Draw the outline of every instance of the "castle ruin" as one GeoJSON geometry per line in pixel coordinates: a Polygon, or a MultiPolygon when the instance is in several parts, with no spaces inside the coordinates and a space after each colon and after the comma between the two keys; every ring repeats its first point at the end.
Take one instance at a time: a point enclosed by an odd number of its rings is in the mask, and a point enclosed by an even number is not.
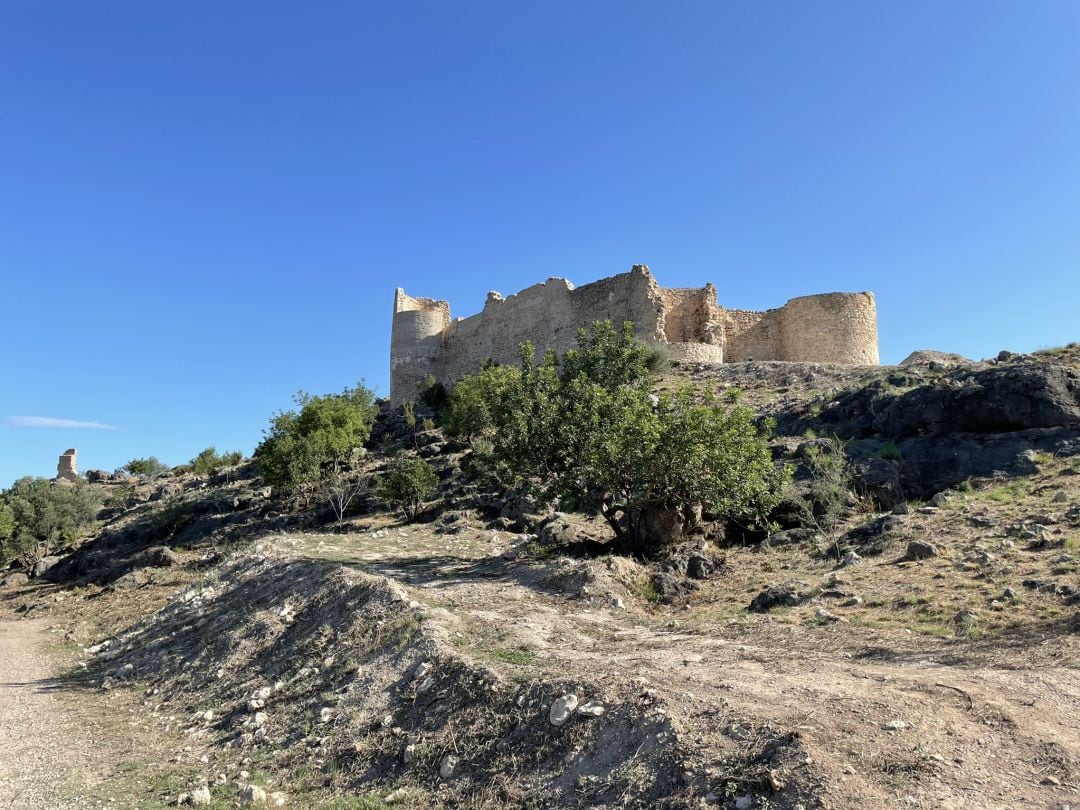
{"type": "Polygon", "coordinates": [[[57,475],[54,480],[60,481],[75,482],[79,480],[77,469],[77,450],[73,448],[67,450],[59,456],[57,468],[57,475]]]}
{"type": "Polygon", "coordinates": [[[417,396],[418,385],[429,375],[448,386],[464,375],[475,372],[487,361],[499,364],[517,363],[519,344],[530,339],[540,352],[551,349],[561,352],[576,345],[577,329],[599,320],[633,321],[636,336],[645,343],[667,346],[673,360],[715,364],[756,360],[798,361],[876,366],[879,361],[875,299],[871,292],[818,294],[791,299],[784,306],[762,312],[728,309],[718,306],[715,286],[710,283],[701,288],[671,289],[660,287],[646,265],[635,265],[630,271],[576,288],[567,279],[553,278],[505,298],[491,291],[480,314],[452,320],[448,301],[411,297],[400,288],[396,289],[392,325],[390,399],[395,406],[417,396]]]}

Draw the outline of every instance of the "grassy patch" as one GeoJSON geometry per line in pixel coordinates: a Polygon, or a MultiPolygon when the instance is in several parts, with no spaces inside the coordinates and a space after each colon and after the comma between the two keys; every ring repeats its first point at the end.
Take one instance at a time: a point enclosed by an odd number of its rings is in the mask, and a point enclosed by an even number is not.
{"type": "Polygon", "coordinates": [[[980,497],[994,502],[1005,503],[1018,501],[1027,497],[1030,493],[1031,486],[1028,481],[1018,479],[975,493],[976,497],[980,497]]]}
{"type": "MultiPolygon", "coordinates": [[[[380,791],[365,795],[338,797],[325,800],[315,805],[316,810],[383,810],[387,805],[383,798],[391,791],[380,791]]],[[[415,807],[415,803],[411,799],[406,799],[395,804],[400,807],[415,807]]]]}
{"type": "Polygon", "coordinates": [[[536,655],[534,651],[522,648],[513,648],[497,647],[490,651],[490,657],[494,660],[518,666],[526,666],[533,665],[536,661],[536,655]]]}
{"type": "Polygon", "coordinates": [[[630,589],[633,595],[644,601],[655,604],[659,604],[660,600],[660,595],[650,577],[646,576],[637,577],[631,584],[630,589]]]}
{"type": "Polygon", "coordinates": [[[897,461],[901,460],[901,452],[897,445],[892,440],[888,440],[883,445],[880,451],[879,455],[881,459],[886,460],[897,461]]]}

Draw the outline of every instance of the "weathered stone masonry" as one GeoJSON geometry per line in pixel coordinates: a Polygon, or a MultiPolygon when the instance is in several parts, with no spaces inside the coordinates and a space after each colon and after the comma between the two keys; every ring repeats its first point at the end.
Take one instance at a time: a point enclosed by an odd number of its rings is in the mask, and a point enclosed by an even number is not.
{"type": "Polygon", "coordinates": [[[77,453],[76,449],[72,448],[65,451],[59,458],[57,468],[57,475],[55,480],[59,480],[71,482],[77,482],[79,479],[77,469],[77,453]]]}
{"type": "Polygon", "coordinates": [[[647,343],[667,346],[673,359],[712,363],[771,360],[873,365],[879,364],[875,300],[872,293],[835,293],[794,298],[782,307],[764,312],[725,309],[718,305],[715,286],[671,290],[660,287],[646,266],[637,264],[628,272],[576,288],[566,279],[553,278],[505,298],[495,292],[489,293],[482,312],[467,318],[451,320],[449,302],[408,296],[402,289],[396,289],[391,340],[391,399],[394,405],[416,397],[418,384],[429,374],[447,385],[481,367],[488,360],[501,364],[516,363],[519,343],[530,339],[541,351],[552,348],[560,352],[575,345],[578,328],[598,320],[633,321],[637,337],[647,343]]]}

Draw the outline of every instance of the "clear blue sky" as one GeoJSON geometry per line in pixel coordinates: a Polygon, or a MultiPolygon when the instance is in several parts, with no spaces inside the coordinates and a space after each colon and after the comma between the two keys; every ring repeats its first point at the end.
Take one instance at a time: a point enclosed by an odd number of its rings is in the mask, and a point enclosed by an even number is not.
{"type": "Polygon", "coordinates": [[[923,346],[979,356],[1080,340],[1080,8],[1074,0],[910,2],[630,2],[93,2],[5,1],[0,12],[0,487],[22,474],[53,475],[58,453],[77,446],[81,468],[114,468],[132,457],[153,454],[175,465],[209,444],[251,452],[272,412],[287,405],[293,390],[336,391],[362,378],[386,393],[392,288],[450,299],[455,315],[473,314],[490,288],[507,293],[556,274],[580,284],[645,262],[668,287],[717,283],[721,304],[762,310],[808,292],[872,289],[878,297],[882,359],[890,363],[923,346]],[[28,426],[14,416],[99,422],[119,429],[28,426]]]}

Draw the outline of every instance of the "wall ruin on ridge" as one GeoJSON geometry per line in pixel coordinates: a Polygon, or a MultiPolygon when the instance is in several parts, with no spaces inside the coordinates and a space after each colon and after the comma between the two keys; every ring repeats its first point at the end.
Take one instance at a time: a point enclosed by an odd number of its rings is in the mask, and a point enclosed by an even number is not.
{"type": "Polygon", "coordinates": [[[794,298],[782,307],[762,312],[724,309],[717,304],[716,287],[669,289],[661,288],[645,265],[635,265],[630,271],[578,287],[561,278],[552,278],[505,298],[491,291],[480,314],[452,321],[447,301],[411,297],[399,288],[395,294],[391,344],[391,401],[395,405],[417,396],[417,386],[430,374],[447,386],[486,363],[517,363],[519,343],[531,340],[540,352],[550,348],[560,352],[575,346],[577,329],[599,320],[632,321],[637,338],[652,345],[667,345],[673,359],[708,363],[778,360],[874,365],[878,363],[876,308],[872,293],[835,293],[794,298]]]}
{"type": "Polygon", "coordinates": [[[71,482],[77,482],[79,479],[77,468],[77,450],[73,448],[67,450],[59,456],[57,468],[57,477],[53,480],[71,482]]]}

